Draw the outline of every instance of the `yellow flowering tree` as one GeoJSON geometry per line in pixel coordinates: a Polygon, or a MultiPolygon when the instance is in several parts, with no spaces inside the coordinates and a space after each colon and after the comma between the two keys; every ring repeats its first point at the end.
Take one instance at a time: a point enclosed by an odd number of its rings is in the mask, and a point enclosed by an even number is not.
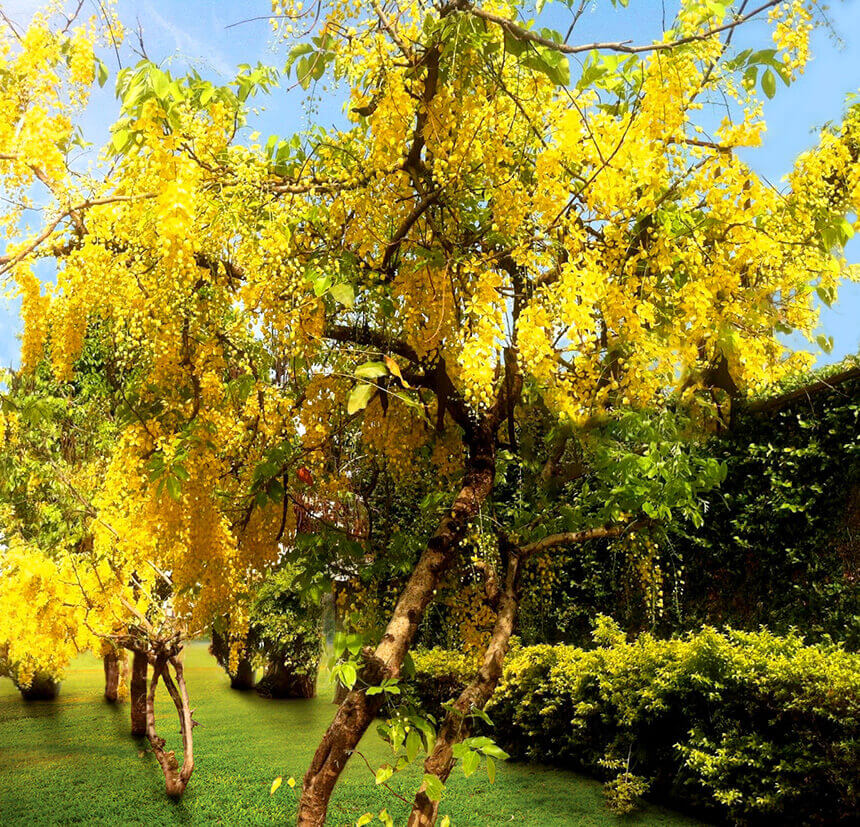
{"type": "MultiPolygon", "coordinates": [[[[460,554],[471,525],[494,500],[502,439],[515,456],[521,425],[537,407],[575,436],[598,438],[624,411],[682,410],[699,425],[728,417],[732,404],[809,362],[809,356],[789,352],[781,335],[794,330],[814,341],[817,297],[831,303],[847,269],[841,252],[860,200],[860,109],[855,105],[797,161],[782,192],[758,177],[737,153],[759,144],[764,127],[761,99],[804,69],[811,9],[800,2],[750,4],[682,0],[671,28],[655,43],[582,43],[538,26],[530,9],[505,0],[401,3],[319,0],[307,8],[290,0],[273,5],[276,31],[301,38],[291,49],[286,72],[305,88],[329,76],[347,88],[346,126],[257,143],[256,135],[241,143],[249,96],[276,88],[280,75],[266,66],[241,67],[233,83],[218,88],[194,73],[180,78],[146,61],[119,75],[121,107],[97,174],[71,175],[61,140],[45,140],[44,119],[69,117],[56,68],[66,60],[56,40],[86,41],[87,35],[59,34],[40,18],[23,34],[3,30],[0,99],[11,149],[0,156],[0,176],[17,204],[40,182],[50,201],[44,224],[9,246],[0,264],[23,294],[24,366],[35,364],[49,334],[57,374],[68,375],[90,324],[110,327],[115,363],[134,376],[126,388],[128,417],[95,500],[94,548],[153,585],[161,571],[170,573],[172,609],[192,632],[222,613],[241,620],[244,586],[274,563],[296,527],[297,501],[311,480],[316,502],[339,503],[355,491],[357,445],[365,445],[405,479],[428,458],[445,501],[410,572],[377,646],[364,650],[360,668],[304,778],[299,823],[321,825],[339,773],[398,676],[425,609],[460,554]],[[769,16],[775,42],[740,51],[731,42],[738,25],[769,16]],[[56,285],[41,284],[31,269],[39,257],[57,262],[56,285]]],[[[539,537],[533,525],[496,528],[505,564],[494,580],[495,623],[475,683],[458,699],[430,750],[410,824],[435,822],[440,787],[454,765],[464,714],[483,705],[498,678],[516,613],[519,567],[526,557],[596,537],[623,536],[635,524],[666,517],[659,504],[643,499],[640,513],[609,512],[601,523],[539,537]]]]}

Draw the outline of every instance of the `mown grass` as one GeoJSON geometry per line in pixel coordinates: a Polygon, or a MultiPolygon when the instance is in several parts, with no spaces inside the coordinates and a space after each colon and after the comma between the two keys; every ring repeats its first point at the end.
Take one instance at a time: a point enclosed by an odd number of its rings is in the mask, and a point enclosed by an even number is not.
{"type": "MultiPolygon", "coordinates": [[[[25,703],[9,680],[0,680],[0,825],[89,824],[132,825],[217,823],[239,825],[293,823],[300,779],[334,710],[329,689],[323,683],[320,697],[311,701],[273,701],[230,690],[225,676],[201,643],[189,645],[185,658],[189,691],[201,726],[195,730],[195,773],[182,800],[174,803],[165,798],[161,773],[144,739],[133,739],[128,733],[128,703],[112,706],[102,701],[103,675],[100,662],[91,656],[80,657],[69,671],[57,701],[25,703]],[[295,791],[285,784],[272,796],[268,790],[277,775],[296,778],[295,791]]],[[[450,815],[456,827],[511,824],[540,825],[691,825],[699,822],[655,807],[621,820],[606,812],[600,784],[566,771],[533,765],[507,764],[500,767],[495,786],[477,774],[466,780],[458,770],[449,783],[441,811],[450,815]]],[[[387,808],[398,824],[405,823],[406,804],[375,784],[367,765],[357,755],[346,769],[332,801],[328,824],[351,825],[362,813],[387,808]]],[[[162,698],[157,708],[161,734],[178,747],[178,724],[172,706],[162,698]]],[[[375,768],[386,760],[386,747],[372,731],[360,744],[360,751],[375,768]]],[[[392,788],[408,799],[417,786],[418,767],[391,780],[392,788]]]]}

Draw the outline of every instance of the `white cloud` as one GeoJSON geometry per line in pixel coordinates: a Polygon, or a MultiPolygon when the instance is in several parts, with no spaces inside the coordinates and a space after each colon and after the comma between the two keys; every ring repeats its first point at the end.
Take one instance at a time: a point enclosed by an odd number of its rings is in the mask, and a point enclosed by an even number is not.
{"type": "Polygon", "coordinates": [[[180,27],[174,22],[163,17],[149,2],[145,4],[145,15],[140,16],[143,29],[144,43],[147,44],[147,23],[151,21],[159,28],[172,38],[176,55],[191,63],[208,66],[225,78],[232,77],[234,73],[234,67],[219,53],[213,50],[211,43],[207,44],[196,38],[180,27]]]}

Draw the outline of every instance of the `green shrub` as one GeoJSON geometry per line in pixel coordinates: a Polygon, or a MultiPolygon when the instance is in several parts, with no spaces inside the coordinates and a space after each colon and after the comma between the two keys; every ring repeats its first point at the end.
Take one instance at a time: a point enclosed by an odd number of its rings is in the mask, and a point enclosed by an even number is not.
{"type": "MultiPolygon", "coordinates": [[[[809,646],[795,633],[779,638],[767,632],[719,632],[710,628],[672,640],[659,640],[646,633],[631,643],[618,641],[603,620],[600,638],[608,644],[588,650],[567,646],[540,645],[515,649],[509,657],[502,681],[486,709],[494,723],[493,738],[514,757],[580,768],[612,780],[606,790],[611,806],[626,810],[644,789],[741,824],[832,824],[851,821],[857,810],[860,703],[860,657],[835,646],[809,646]]],[[[453,694],[469,676],[469,666],[459,654],[436,651],[416,654],[416,689],[431,710],[437,705],[440,685],[453,694]]]]}

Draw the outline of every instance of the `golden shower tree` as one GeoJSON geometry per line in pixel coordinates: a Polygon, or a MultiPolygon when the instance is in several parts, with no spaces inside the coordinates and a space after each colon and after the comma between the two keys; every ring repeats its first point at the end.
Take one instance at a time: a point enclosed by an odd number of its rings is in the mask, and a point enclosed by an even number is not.
{"type": "MultiPolygon", "coordinates": [[[[808,363],[807,355],[789,352],[781,335],[793,330],[815,341],[817,297],[830,304],[847,269],[842,252],[860,196],[860,109],[854,104],[789,171],[786,188],[778,191],[740,160],[738,150],[759,145],[765,127],[761,100],[804,69],[812,12],[805,3],[682,1],[671,29],[655,42],[577,43],[577,4],[567,36],[538,27],[533,9],[510,2],[322,2],[274,4],[275,29],[300,41],[290,49],[287,75],[304,88],[327,79],[346,89],[346,126],[258,142],[254,134],[244,142],[248,96],[292,84],[267,67],[242,67],[233,84],[219,88],[194,73],[179,78],[146,61],[117,78],[121,107],[97,173],[72,172],[67,161],[74,121],[64,83],[82,95],[93,74],[89,28],[53,26],[40,17],[25,32],[4,28],[0,82],[0,177],[14,204],[42,185],[50,203],[42,224],[6,248],[0,269],[23,293],[23,365],[35,365],[47,341],[58,376],[70,376],[87,329],[96,324],[111,330],[113,357],[124,372],[129,415],[94,503],[94,555],[154,589],[160,573],[170,573],[172,606],[189,631],[232,608],[248,577],[273,563],[295,522],[295,500],[311,484],[317,503],[343,502],[357,477],[348,460],[356,439],[405,475],[417,456],[432,458],[448,496],[375,647],[363,650],[360,670],[304,777],[299,823],[321,825],[338,775],[382,704],[381,684],[397,678],[424,611],[458,557],[471,523],[495,497],[500,439],[515,451],[518,427],[538,406],[572,434],[595,434],[627,410],[685,411],[699,424],[727,417],[732,404],[808,363]],[[741,50],[732,43],[738,26],[769,18],[768,42],[741,50]],[[56,283],[42,283],[32,269],[43,258],[56,262],[56,283]]],[[[480,670],[430,748],[410,824],[435,822],[439,787],[454,766],[454,746],[468,731],[458,716],[484,704],[498,679],[517,605],[517,571],[525,557],[669,516],[669,505],[643,500],[640,513],[609,513],[598,523],[539,537],[529,526],[497,531],[507,564],[496,579],[496,620],[480,670]]],[[[17,232],[20,212],[6,209],[6,232],[17,232]]]]}

